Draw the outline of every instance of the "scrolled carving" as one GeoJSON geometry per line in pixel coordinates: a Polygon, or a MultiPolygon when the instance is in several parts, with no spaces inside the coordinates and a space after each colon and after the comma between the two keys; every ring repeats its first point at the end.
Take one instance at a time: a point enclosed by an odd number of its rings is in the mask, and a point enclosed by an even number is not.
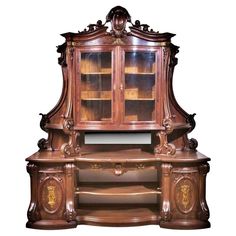
{"type": "Polygon", "coordinates": [[[64,118],[63,127],[63,131],[66,133],[71,133],[69,132],[73,131],[74,126],[74,122],[72,118],[64,118]]]}
{"type": "Polygon", "coordinates": [[[196,149],[198,146],[198,141],[196,139],[192,138],[188,140],[188,143],[189,149],[196,151],[196,149]]]}
{"type": "Polygon", "coordinates": [[[57,52],[62,54],[60,56],[58,59],[58,64],[62,66],[62,67],[66,67],[67,66],[66,59],[66,43],[63,44],[58,46],[57,47],[57,52]]]}
{"type": "Polygon", "coordinates": [[[170,47],[171,53],[169,67],[171,67],[173,69],[178,63],[178,58],[175,57],[175,56],[179,51],[179,47],[172,44],[170,44],[170,47]]]}
{"type": "Polygon", "coordinates": [[[164,126],[167,133],[168,134],[172,132],[174,128],[173,125],[172,117],[166,117],[168,118],[164,118],[162,124],[163,122],[163,126],[164,126]]]}
{"type": "Polygon", "coordinates": [[[93,32],[99,29],[104,28],[106,27],[104,27],[105,23],[104,25],[101,20],[98,20],[96,24],[90,24],[86,27],[88,28],[85,28],[82,32],[78,32],[83,34],[84,33],[88,33],[93,32]]]}
{"type": "MultiPolygon", "coordinates": [[[[81,149],[79,145],[77,143],[77,136],[80,135],[79,133],[75,131],[71,131],[69,134],[69,141],[68,143],[64,143],[61,147],[61,152],[66,156],[70,156],[80,154],[80,149],[81,149]]],[[[70,128],[70,126],[69,126],[67,130],[71,129],[70,128]]]]}
{"type": "Polygon", "coordinates": [[[157,31],[155,32],[153,29],[149,30],[149,28],[150,26],[146,24],[141,24],[139,20],[136,20],[134,24],[132,24],[133,27],[142,31],[152,33],[160,33],[157,31]]]}
{"type": "Polygon", "coordinates": [[[199,166],[199,173],[203,175],[206,175],[210,170],[210,165],[207,163],[205,163],[199,166]]]}
{"type": "Polygon", "coordinates": [[[43,116],[42,117],[40,123],[40,127],[43,131],[48,132],[48,129],[44,126],[46,126],[46,124],[50,122],[50,120],[47,114],[44,114],[40,113],[39,115],[43,116]]]}
{"type": "Polygon", "coordinates": [[[28,163],[26,168],[28,173],[29,173],[30,177],[33,173],[37,172],[38,168],[35,164],[31,163],[28,163]]]}
{"type": "Polygon", "coordinates": [[[195,128],[196,124],[194,117],[195,117],[196,113],[192,113],[194,114],[189,114],[187,118],[186,117],[186,122],[190,124],[191,127],[188,132],[190,133],[194,128],[195,128]]]}
{"type": "Polygon", "coordinates": [[[161,154],[174,155],[176,151],[175,145],[170,143],[168,143],[167,137],[167,133],[163,131],[161,131],[156,134],[159,136],[160,144],[155,147],[154,149],[154,153],[157,154],[161,154]]]}
{"type": "Polygon", "coordinates": [[[48,148],[48,144],[49,144],[48,140],[44,138],[41,138],[38,142],[37,144],[40,150],[44,150],[48,148]]]}
{"type": "Polygon", "coordinates": [[[108,14],[106,18],[106,22],[111,22],[112,27],[111,34],[112,34],[116,37],[121,37],[128,32],[125,31],[127,21],[130,22],[131,20],[131,18],[127,10],[124,8],[120,6],[115,6],[117,7],[112,8],[108,14]]]}

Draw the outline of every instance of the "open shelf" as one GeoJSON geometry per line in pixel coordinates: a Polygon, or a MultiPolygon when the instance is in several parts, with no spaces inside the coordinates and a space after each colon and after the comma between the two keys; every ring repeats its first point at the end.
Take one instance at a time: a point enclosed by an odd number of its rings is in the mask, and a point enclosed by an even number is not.
{"type": "Polygon", "coordinates": [[[80,157],[76,157],[77,162],[78,161],[84,162],[82,161],[91,162],[138,162],[142,161],[144,162],[148,162],[156,160],[154,154],[147,152],[142,151],[139,149],[132,149],[130,150],[124,150],[118,151],[112,152],[114,151],[94,152],[82,152],[80,157]]]}
{"type": "Polygon", "coordinates": [[[156,74],[153,72],[125,72],[125,75],[138,75],[136,76],[140,75],[144,75],[145,76],[146,75],[151,76],[149,75],[153,76],[156,74]]]}
{"type": "Polygon", "coordinates": [[[100,101],[98,100],[104,101],[102,100],[106,101],[107,100],[111,100],[111,98],[91,98],[87,97],[89,98],[82,98],[81,100],[88,101],[92,100],[90,101],[98,101],[96,100],[100,101]]]}
{"type": "Polygon", "coordinates": [[[153,183],[114,183],[116,184],[110,183],[79,183],[79,187],[76,188],[76,190],[75,194],[88,194],[95,195],[110,196],[108,195],[115,196],[130,196],[148,194],[161,194],[161,189],[156,187],[154,187],[158,184],[155,182],[153,183]]]}
{"type": "Polygon", "coordinates": [[[111,71],[107,72],[81,72],[82,77],[83,76],[90,75],[111,75],[111,71]]]}
{"type": "Polygon", "coordinates": [[[153,101],[156,99],[154,98],[125,98],[126,101],[153,101]]]}
{"type": "Polygon", "coordinates": [[[81,204],[77,210],[77,215],[76,219],[78,223],[87,223],[97,225],[95,224],[111,225],[118,226],[131,225],[154,224],[158,224],[160,220],[160,216],[157,204],[147,204],[143,205],[135,204],[128,204],[130,205],[120,204],[93,204],[95,205],[87,204],[81,204]]]}

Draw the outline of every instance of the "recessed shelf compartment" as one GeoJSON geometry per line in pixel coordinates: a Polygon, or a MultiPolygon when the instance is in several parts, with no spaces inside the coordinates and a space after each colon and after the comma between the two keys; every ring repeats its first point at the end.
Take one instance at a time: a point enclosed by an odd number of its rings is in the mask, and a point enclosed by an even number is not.
{"type": "Polygon", "coordinates": [[[114,183],[116,184],[110,183],[80,183],[78,188],[77,186],[75,193],[76,194],[78,195],[83,194],[95,195],[108,196],[133,196],[137,195],[154,194],[161,194],[161,189],[157,187],[156,186],[156,182],[152,183],[114,183]]]}
{"type": "Polygon", "coordinates": [[[119,205],[121,204],[113,205],[106,204],[100,205],[93,205],[79,205],[79,208],[77,210],[77,215],[76,219],[78,223],[87,223],[92,224],[121,226],[130,225],[156,224],[158,224],[160,220],[159,207],[157,204],[147,204],[143,205],[139,204],[137,205],[133,204],[125,205],[119,205]]]}

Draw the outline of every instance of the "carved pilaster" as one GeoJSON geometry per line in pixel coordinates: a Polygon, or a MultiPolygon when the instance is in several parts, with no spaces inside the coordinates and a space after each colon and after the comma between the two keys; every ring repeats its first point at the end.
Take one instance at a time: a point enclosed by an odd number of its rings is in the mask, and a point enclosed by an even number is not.
{"type": "Polygon", "coordinates": [[[201,209],[198,215],[199,219],[202,220],[206,221],[208,220],[210,215],[208,206],[206,200],[205,191],[206,193],[206,176],[210,169],[210,167],[208,163],[205,163],[199,166],[199,175],[200,173],[199,180],[199,195],[200,207],[201,209]]]}
{"type": "Polygon", "coordinates": [[[29,206],[27,213],[28,221],[32,223],[41,219],[40,213],[38,207],[37,187],[38,186],[37,182],[38,168],[35,164],[29,163],[27,165],[27,172],[28,172],[30,176],[31,188],[31,198],[29,206]]]}
{"type": "Polygon", "coordinates": [[[68,222],[73,221],[75,220],[76,216],[75,206],[74,199],[74,168],[75,168],[74,164],[70,163],[66,163],[64,167],[65,176],[66,188],[66,209],[64,214],[65,218],[68,222]]]}
{"type": "Polygon", "coordinates": [[[171,220],[171,216],[170,201],[170,178],[172,167],[173,166],[169,163],[164,163],[161,165],[162,173],[162,198],[161,215],[161,221],[165,221],[163,222],[169,221],[171,220]]]}

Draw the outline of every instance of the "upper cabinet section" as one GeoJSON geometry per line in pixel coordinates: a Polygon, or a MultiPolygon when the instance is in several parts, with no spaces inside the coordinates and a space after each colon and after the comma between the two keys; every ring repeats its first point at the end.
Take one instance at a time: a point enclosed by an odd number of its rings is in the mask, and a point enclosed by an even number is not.
{"type": "Polygon", "coordinates": [[[95,24],[91,24],[83,31],[76,33],[66,33],[62,35],[66,38],[66,42],[57,48],[61,55],[58,61],[63,70],[63,90],[61,98],[53,110],[43,117],[42,127],[46,130],[49,128],[54,129],[62,129],[66,132],[70,130],[105,130],[109,131],[122,130],[155,130],[161,130],[170,133],[174,130],[181,130],[171,138],[175,139],[184,132],[190,132],[194,127],[194,119],[179,106],[175,98],[172,87],[172,80],[174,68],[177,63],[176,54],[179,48],[171,43],[171,38],[175,34],[167,33],[160,33],[151,29],[147,24],[143,24],[137,20],[133,22],[127,10],[118,6],[110,10],[104,23],[100,20],[95,24]]]}

